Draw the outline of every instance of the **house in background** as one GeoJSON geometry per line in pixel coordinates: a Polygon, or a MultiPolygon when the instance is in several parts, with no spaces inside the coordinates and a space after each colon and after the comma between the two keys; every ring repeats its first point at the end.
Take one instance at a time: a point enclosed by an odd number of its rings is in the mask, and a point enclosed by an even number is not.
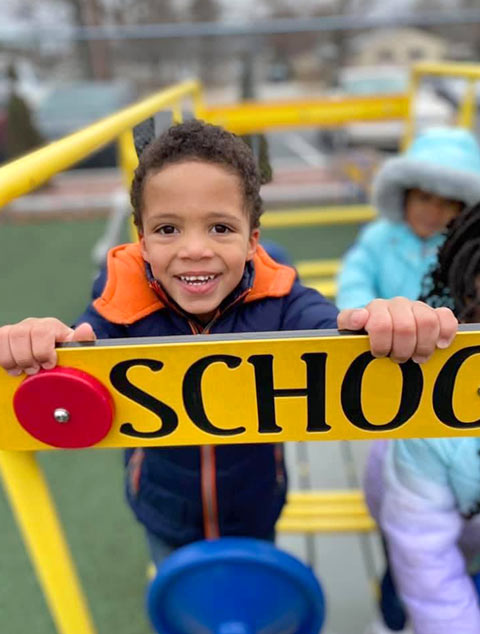
{"type": "Polygon", "coordinates": [[[397,29],[381,29],[353,38],[350,47],[351,52],[350,61],[351,65],[370,66],[385,64],[396,66],[408,66],[413,63],[425,60],[436,61],[444,59],[448,56],[449,44],[447,40],[419,29],[409,28],[401,28],[397,29]]]}

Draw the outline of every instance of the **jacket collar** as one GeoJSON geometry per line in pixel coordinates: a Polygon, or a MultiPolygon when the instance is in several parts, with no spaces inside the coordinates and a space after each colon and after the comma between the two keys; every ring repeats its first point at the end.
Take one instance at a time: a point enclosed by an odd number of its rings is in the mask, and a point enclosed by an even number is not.
{"type": "MultiPolygon", "coordinates": [[[[101,296],[92,303],[101,316],[113,323],[129,325],[165,307],[173,308],[185,315],[180,307],[169,297],[152,275],[150,267],[146,268],[146,264],[143,259],[139,243],[121,245],[113,248],[108,254],[107,267],[107,281],[101,296]]],[[[247,263],[241,282],[222,303],[220,311],[243,297],[243,301],[250,302],[270,297],[282,297],[290,292],[296,277],[295,269],[278,263],[271,258],[262,247],[258,246],[252,263],[247,263]]]]}

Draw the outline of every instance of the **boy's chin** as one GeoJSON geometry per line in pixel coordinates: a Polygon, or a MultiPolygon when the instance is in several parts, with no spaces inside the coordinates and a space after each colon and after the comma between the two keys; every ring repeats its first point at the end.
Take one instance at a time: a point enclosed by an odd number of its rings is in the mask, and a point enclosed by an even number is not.
{"type": "Polygon", "coordinates": [[[203,323],[207,323],[213,318],[216,313],[216,308],[211,309],[211,306],[200,307],[198,306],[182,306],[183,310],[196,318],[199,322],[203,323]]]}

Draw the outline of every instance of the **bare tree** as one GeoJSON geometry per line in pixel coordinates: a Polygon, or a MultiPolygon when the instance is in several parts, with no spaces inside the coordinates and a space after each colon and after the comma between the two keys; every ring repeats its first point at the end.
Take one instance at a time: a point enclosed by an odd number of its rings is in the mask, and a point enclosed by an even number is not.
{"type": "MultiPolygon", "coordinates": [[[[274,59],[288,65],[289,61],[297,54],[310,52],[318,58],[319,70],[322,74],[326,84],[336,84],[338,79],[338,71],[347,61],[349,54],[349,46],[352,33],[348,30],[317,33],[313,32],[272,35],[267,40],[273,48],[274,54],[274,59]]],[[[371,6],[371,0],[333,0],[304,7],[303,10],[287,0],[264,0],[272,18],[323,17],[342,15],[359,15],[371,6]]]]}
{"type": "MultiPolygon", "coordinates": [[[[478,23],[472,23],[468,24],[450,24],[430,26],[425,29],[432,33],[444,38],[452,44],[456,44],[461,43],[465,46],[470,48],[472,59],[476,60],[480,54],[480,36],[478,23]]],[[[425,13],[430,12],[432,13],[441,10],[451,9],[451,3],[447,0],[416,0],[413,9],[419,12],[425,13]]],[[[459,10],[478,9],[478,0],[457,0],[454,7],[459,10]]]]}
{"type": "MultiPolygon", "coordinates": [[[[115,50],[117,59],[129,68],[133,65],[137,67],[135,78],[138,84],[145,89],[157,88],[161,84],[177,81],[178,75],[178,68],[184,58],[181,42],[177,39],[140,39],[136,40],[120,41],[115,43],[115,50]]],[[[112,15],[112,20],[119,25],[143,25],[167,23],[175,23],[182,17],[175,8],[174,0],[117,0],[112,15]]]]}
{"type": "MultiPolygon", "coordinates": [[[[103,80],[112,78],[112,73],[110,51],[108,43],[104,40],[76,40],[76,47],[84,75],[89,78],[103,80]]],[[[78,27],[101,26],[104,22],[104,8],[100,0],[56,0],[70,7],[74,26],[78,27]]]]}
{"type": "MultiPolygon", "coordinates": [[[[216,83],[218,66],[221,59],[221,53],[222,47],[221,38],[214,37],[204,38],[197,38],[190,49],[190,51],[199,62],[198,67],[198,73],[201,79],[207,84],[211,84],[216,83]]],[[[193,22],[214,22],[218,20],[221,13],[220,8],[216,0],[191,0],[188,10],[188,18],[193,22]]]]}

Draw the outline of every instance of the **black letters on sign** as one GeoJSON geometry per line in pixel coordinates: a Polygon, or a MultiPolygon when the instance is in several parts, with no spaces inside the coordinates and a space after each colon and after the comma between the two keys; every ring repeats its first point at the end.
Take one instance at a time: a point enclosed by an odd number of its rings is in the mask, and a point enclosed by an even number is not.
{"type": "Polygon", "coordinates": [[[417,410],[423,390],[423,375],[419,365],[410,360],[400,365],[403,380],[400,405],[397,413],[390,422],[378,425],[370,423],[366,418],[363,412],[361,400],[361,387],[364,373],[369,363],[375,359],[369,351],[360,355],[352,362],[345,375],[341,390],[341,401],[343,410],[346,416],[352,424],[361,429],[372,431],[396,429],[405,423],[417,410]]]}
{"type": "Polygon", "coordinates": [[[253,355],[248,358],[248,362],[254,366],[257,398],[258,426],[259,433],[280,433],[283,429],[276,424],[275,405],[275,398],[305,396],[307,397],[307,432],[322,432],[330,429],[325,420],[325,370],[327,353],[306,353],[301,356],[307,367],[307,388],[275,389],[273,379],[273,355],[253,355]]]}
{"type": "Polygon", "coordinates": [[[122,424],[120,428],[120,432],[132,437],[143,438],[157,438],[167,436],[175,430],[178,424],[178,417],[174,410],[166,404],[150,395],[134,385],[128,380],[127,375],[128,370],[132,367],[139,366],[145,366],[156,372],[162,369],[163,363],[159,361],[151,359],[133,359],[120,362],[113,367],[110,373],[110,380],[112,384],[119,392],[140,405],[151,411],[159,417],[162,422],[162,426],[158,430],[151,432],[144,432],[136,430],[131,423],[127,422],[122,424]]]}
{"type": "Polygon", "coordinates": [[[471,356],[480,352],[480,346],[471,346],[460,350],[453,354],[445,364],[439,374],[435,383],[433,394],[433,405],[436,415],[445,424],[456,429],[475,428],[480,427],[480,419],[470,423],[464,423],[457,418],[453,410],[453,395],[455,383],[459,369],[465,360],[471,356]]]}
{"type": "MultiPolygon", "coordinates": [[[[208,433],[220,436],[227,436],[236,435],[245,432],[245,427],[239,427],[232,429],[224,429],[214,426],[208,418],[205,411],[203,400],[201,384],[203,375],[207,367],[215,363],[221,362],[231,369],[238,367],[241,363],[241,358],[230,355],[210,355],[199,360],[192,364],[185,374],[183,385],[183,397],[185,408],[192,421],[202,430],[208,433]]],[[[222,396],[219,388],[218,397],[222,396]]]]}

